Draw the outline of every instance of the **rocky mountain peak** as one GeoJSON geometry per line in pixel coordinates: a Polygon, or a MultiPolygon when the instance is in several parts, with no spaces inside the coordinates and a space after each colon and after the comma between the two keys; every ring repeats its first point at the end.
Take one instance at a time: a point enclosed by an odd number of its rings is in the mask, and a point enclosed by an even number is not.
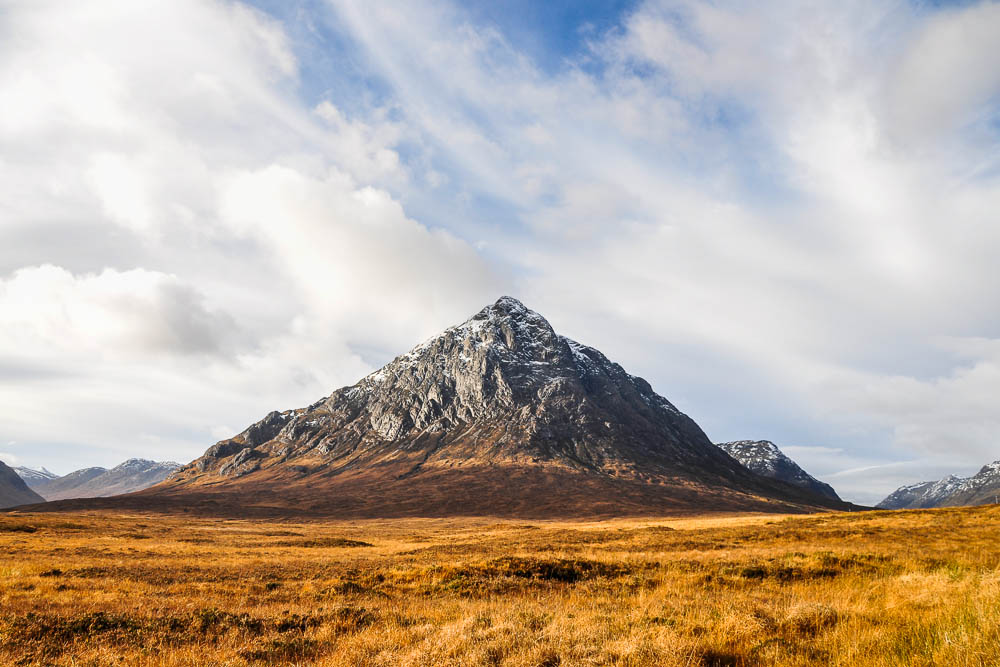
{"type": "Polygon", "coordinates": [[[659,399],[660,406],[672,410],[673,406],[656,396],[643,380],[631,377],[597,351],[557,334],[545,318],[512,297],[503,297],[464,322],[417,346],[351,387],[335,392],[321,404],[330,411],[345,402],[372,411],[372,426],[383,439],[394,440],[422,431],[432,433],[446,430],[458,424],[500,416],[519,409],[534,410],[540,401],[557,394],[586,393],[586,386],[600,376],[613,377],[620,383],[634,381],[650,400],[659,399]]]}
{"type": "Polygon", "coordinates": [[[948,506],[986,504],[995,503],[1000,496],[1000,460],[982,467],[976,475],[966,478],[953,475],[949,475],[938,481],[927,481],[901,487],[882,500],[876,507],[887,509],[926,508],[948,506]]]}
{"type": "Polygon", "coordinates": [[[461,323],[448,328],[358,381],[304,408],[270,413],[234,437],[217,443],[154,490],[160,494],[217,493],[250,488],[280,504],[294,494],[300,504],[375,515],[519,512],[590,512],[596,507],[692,506],[708,501],[749,507],[770,495],[813,503],[813,496],[753,474],[712,444],[698,426],[640,378],[629,374],[597,350],[557,334],[545,318],[512,297],[502,297],[461,323]],[[317,489],[328,489],[330,496],[317,496],[317,489]]]}
{"type": "Polygon", "coordinates": [[[512,297],[501,297],[495,303],[484,308],[463,323],[450,327],[437,336],[417,346],[367,378],[378,382],[387,376],[386,371],[400,371],[414,366],[436,361],[443,362],[444,370],[454,375],[487,374],[498,366],[565,364],[574,358],[567,339],[557,335],[547,320],[512,297]]]}
{"type": "Polygon", "coordinates": [[[411,452],[423,452],[423,460],[474,461],[492,464],[522,460],[555,461],[568,466],[631,468],[649,460],[659,465],[706,460],[728,467],[727,458],[718,454],[697,426],[640,378],[630,375],[597,350],[555,333],[548,320],[516,299],[504,296],[458,325],[452,326],[352,385],[338,390],[307,408],[271,413],[234,438],[218,443],[191,467],[200,471],[218,470],[223,476],[242,476],[274,463],[274,456],[344,461],[361,457],[405,458],[411,452]]]}
{"type": "Polygon", "coordinates": [[[839,500],[839,497],[831,486],[818,480],[804,470],[794,461],[786,455],[770,440],[740,440],[716,445],[752,471],[763,476],[783,481],[828,498],[839,500]]]}
{"type": "Polygon", "coordinates": [[[12,468],[30,487],[34,484],[43,482],[58,478],[58,475],[55,474],[43,467],[35,468],[21,466],[12,468]]]}
{"type": "Polygon", "coordinates": [[[469,332],[471,338],[477,339],[482,343],[488,345],[497,345],[506,350],[524,357],[538,357],[538,361],[546,361],[555,350],[562,351],[562,342],[546,319],[535,311],[529,309],[516,299],[506,296],[500,298],[493,304],[484,308],[470,319],[454,328],[456,332],[469,332]]]}

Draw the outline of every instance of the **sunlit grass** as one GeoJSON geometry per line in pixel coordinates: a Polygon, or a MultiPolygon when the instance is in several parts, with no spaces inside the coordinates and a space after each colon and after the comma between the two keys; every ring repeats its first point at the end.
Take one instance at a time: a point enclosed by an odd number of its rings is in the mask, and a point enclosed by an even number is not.
{"type": "Polygon", "coordinates": [[[0,517],[0,665],[233,665],[262,664],[373,665],[1000,665],[1000,507],[906,512],[574,522],[499,522],[479,519],[280,523],[106,515],[9,515],[0,517]]]}

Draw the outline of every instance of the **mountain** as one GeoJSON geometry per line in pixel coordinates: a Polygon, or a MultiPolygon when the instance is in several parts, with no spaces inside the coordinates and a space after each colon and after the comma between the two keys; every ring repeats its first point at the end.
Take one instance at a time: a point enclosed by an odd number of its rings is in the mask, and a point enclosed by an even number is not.
{"type": "Polygon", "coordinates": [[[59,476],[43,468],[35,469],[21,466],[12,468],[25,482],[31,488],[38,484],[42,484],[57,478],[59,476]]]}
{"type": "Polygon", "coordinates": [[[22,478],[10,467],[0,461],[0,508],[6,508],[45,501],[42,497],[30,489],[22,478]]]}
{"type": "Polygon", "coordinates": [[[144,489],[163,481],[168,476],[180,467],[180,464],[169,462],[159,462],[133,458],[109,470],[102,467],[93,467],[79,470],[47,481],[34,483],[33,488],[47,500],[56,500],[74,498],[104,497],[128,493],[144,489]]]}
{"type": "Polygon", "coordinates": [[[53,479],[49,481],[35,484],[34,489],[48,500],[82,497],[88,497],[84,495],[74,495],[75,491],[86,486],[89,482],[103,474],[109,471],[104,467],[91,467],[72,472],[64,476],[53,479]]]}
{"type": "Polygon", "coordinates": [[[595,349],[558,335],[543,317],[506,296],[464,322],[415,347],[372,374],[304,408],[271,413],[242,432],[209,448],[204,455],[152,489],[118,498],[76,504],[72,507],[108,507],[257,515],[289,513],[355,517],[478,515],[513,516],[587,516],[717,510],[800,511],[822,505],[841,508],[847,506],[752,473],[712,444],[697,424],[637,376],[632,376],[595,349]]]}
{"type": "Polygon", "coordinates": [[[975,476],[964,478],[950,475],[937,482],[930,481],[901,487],[888,496],[876,506],[882,509],[907,509],[970,505],[979,505],[996,503],[1000,497],[1000,460],[984,466],[975,476]]]}
{"type": "Polygon", "coordinates": [[[765,440],[743,440],[716,444],[724,451],[743,465],[754,472],[769,478],[780,480],[832,500],[841,500],[831,486],[814,478],[783,453],[773,442],[765,440]]]}

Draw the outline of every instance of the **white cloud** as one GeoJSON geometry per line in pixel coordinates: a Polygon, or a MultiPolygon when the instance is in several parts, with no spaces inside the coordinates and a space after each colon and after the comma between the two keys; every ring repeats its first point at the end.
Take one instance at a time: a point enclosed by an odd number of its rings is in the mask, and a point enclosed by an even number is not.
{"type": "Polygon", "coordinates": [[[482,294],[490,294],[492,278],[471,246],[442,230],[431,230],[406,217],[402,207],[385,191],[368,186],[359,188],[350,177],[334,169],[319,179],[275,164],[259,171],[234,173],[222,189],[221,218],[235,228],[259,237],[277,255],[322,326],[339,328],[349,340],[361,340],[390,349],[403,349],[412,344],[415,330],[430,335],[441,322],[436,313],[448,310],[455,299],[463,299],[467,310],[475,309],[482,294]]]}
{"type": "Polygon", "coordinates": [[[61,268],[48,265],[21,269],[9,279],[0,281],[0,349],[17,350],[21,358],[46,357],[57,351],[74,355],[93,355],[95,362],[108,355],[129,355],[141,357],[161,353],[194,354],[236,354],[241,346],[240,334],[233,319],[225,313],[207,309],[202,296],[193,288],[183,284],[174,276],[141,269],[122,271],[107,269],[99,274],[76,276],[61,268]]]}
{"type": "MultiPolygon", "coordinates": [[[[236,2],[179,0],[147,3],[21,3],[6,12],[0,54],[0,222],[3,299],[20,299],[0,316],[20,333],[0,333],[0,386],[0,422],[27,452],[41,438],[125,452],[135,441],[164,458],[192,457],[227,424],[237,428],[270,409],[308,402],[507,291],[515,291],[568,334],[600,347],[688,410],[714,438],[769,437],[829,474],[905,460],[934,468],[940,451],[956,452],[958,466],[997,458],[997,331],[995,257],[1000,244],[996,95],[995,3],[938,11],[893,1],[822,4],[653,1],[642,2],[607,35],[594,35],[586,66],[545,73],[494,29],[473,24],[458,2],[331,3],[329,16],[365,81],[378,81],[379,95],[350,82],[312,100],[300,74],[301,57],[282,24],[236,2]],[[74,387],[53,383],[61,374],[74,376],[74,387]],[[52,425],[50,410],[72,417],[52,425]]],[[[897,477],[838,476],[845,488],[895,483],[897,477]]]]}
{"type": "Polygon", "coordinates": [[[298,64],[281,24],[241,4],[208,0],[145,3],[109,2],[93,7],[52,2],[22,3],[9,8],[2,18],[6,39],[0,46],[0,175],[6,183],[0,195],[0,232],[8,241],[0,283],[0,415],[2,435],[18,440],[14,454],[33,464],[111,464],[129,454],[188,461],[219,437],[221,422],[239,429],[269,410],[302,405],[358,378],[383,359],[495,297],[495,278],[470,245],[454,235],[412,220],[385,186],[406,184],[410,177],[396,150],[404,131],[379,107],[363,118],[346,115],[330,102],[307,104],[297,98],[298,64]]]}
{"type": "Polygon", "coordinates": [[[913,458],[911,453],[958,452],[957,465],[998,457],[996,411],[983,400],[1000,390],[991,356],[958,361],[933,344],[939,336],[982,337],[1000,324],[984,304],[1000,299],[988,248],[1000,248],[1000,237],[985,212],[999,201],[997,133],[969,132],[965,118],[981,118],[1000,91],[992,69],[971,66],[997,57],[989,42],[995,5],[936,11],[898,3],[851,2],[834,5],[702,3],[645,1],[625,19],[623,28],[595,41],[587,72],[571,68],[546,77],[493,31],[472,27],[460,9],[417,3],[375,10],[354,1],[335,3],[336,11],[368,51],[373,67],[389,81],[409,122],[458,162],[450,178],[507,202],[526,228],[487,239],[492,250],[514,259],[524,273],[523,293],[569,332],[596,344],[636,372],[653,373],[654,384],[673,398],[688,392],[698,399],[682,404],[718,439],[740,437],[740,425],[770,423],[772,439],[794,444],[790,421],[812,421],[807,442],[843,450],[843,462],[875,450],[884,458],[913,458]],[[927,51],[943,51],[930,81],[922,76],[927,51]],[[922,141],[920,123],[933,125],[935,142],[922,141]],[[899,122],[908,108],[919,122],[899,122]],[[969,41],[954,38],[968,28],[969,41]]]}
{"type": "Polygon", "coordinates": [[[886,128],[902,149],[924,149],[927,144],[949,136],[960,126],[982,122],[984,113],[988,113],[1000,87],[1000,52],[996,47],[996,39],[1000,26],[1000,5],[988,1],[959,10],[955,9],[944,12],[920,27],[893,64],[894,70],[887,88],[887,106],[893,122],[886,128]]]}

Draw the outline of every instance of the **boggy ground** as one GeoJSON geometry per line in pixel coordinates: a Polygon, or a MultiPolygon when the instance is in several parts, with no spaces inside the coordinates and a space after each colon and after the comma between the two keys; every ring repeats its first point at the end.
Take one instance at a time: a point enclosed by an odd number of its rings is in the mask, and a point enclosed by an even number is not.
{"type": "Polygon", "coordinates": [[[0,515],[0,665],[696,665],[1000,665],[1000,507],[983,508],[831,514],[790,517],[758,516],[586,522],[500,522],[478,519],[276,523],[153,516],[19,514],[0,515]]]}

